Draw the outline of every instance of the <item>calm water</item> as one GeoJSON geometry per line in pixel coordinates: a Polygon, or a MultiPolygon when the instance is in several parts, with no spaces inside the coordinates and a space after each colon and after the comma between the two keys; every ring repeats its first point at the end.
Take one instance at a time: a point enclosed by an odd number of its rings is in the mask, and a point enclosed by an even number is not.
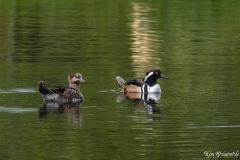
{"type": "Polygon", "coordinates": [[[240,158],[240,134],[240,76],[239,72],[240,64],[240,20],[240,1],[169,1],[160,0],[156,2],[151,1],[131,0],[113,1],[107,0],[102,2],[94,0],[90,1],[78,0],[68,1],[14,1],[0,0],[0,147],[1,159],[17,160],[37,159],[67,159],[71,160],[84,159],[189,159],[221,158],[226,159],[240,158]],[[161,67],[164,74],[172,78],[168,80],[159,80],[163,92],[157,104],[151,105],[141,102],[132,101],[121,96],[122,90],[115,80],[115,76],[119,75],[126,79],[137,78],[142,78],[146,71],[154,67],[161,67]],[[37,82],[44,79],[50,86],[67,85],[67,74],[80,71],[87,82],[81,85],[81,90],[86,100],[81,104],[43,104],[41,95],[37,92],[37,82]]]}

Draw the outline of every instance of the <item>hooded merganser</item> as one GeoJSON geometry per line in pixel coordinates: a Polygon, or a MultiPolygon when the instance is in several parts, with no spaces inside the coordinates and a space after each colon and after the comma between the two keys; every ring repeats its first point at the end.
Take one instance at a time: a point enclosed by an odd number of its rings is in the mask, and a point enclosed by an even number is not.
{"type": "Polygon", "coordinates": [[[74,73],[76,74],[72,74],[68,75],[68,77],[69,87],[65,87],[63,86],[52,89],[49,89],[43,81],[39,81],[38,84],[39,88],[39,92],[43,95],[44,99],[44,101],[48,101],[65,102],[77,102],[85,100],[81,92],[80,91],[80,82],[85,82],[87,81],[83,80],[82,75],[79,73],[74,73]]]}
{"type": "Polygon", "coordinates": [[[162,78],[169,79],[168,77],[164,76],[159,68],[154,68],[147,72],[143,80],[139,80],[135,79],[127,81],[126,81],[122,78],[119,76],[116,77],[116,79],[120,85],[124,88],[124,92],[129,92],[146,93],[161,93],[161,88],[157,81],[158,78],[162,78]]]}

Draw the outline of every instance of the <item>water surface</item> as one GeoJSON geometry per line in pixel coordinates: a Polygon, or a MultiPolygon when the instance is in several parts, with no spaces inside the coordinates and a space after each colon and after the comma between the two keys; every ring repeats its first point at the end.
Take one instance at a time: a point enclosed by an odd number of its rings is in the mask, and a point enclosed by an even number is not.
{"type": "MultiPolygon", "coordinates": [[[[0,147],[2,159],[149,159],[194,159],[217,158],[217,153],[222,152],[226,153],[239,152],[240,111],[239,107],[240,85],[239,69],[240,65],[239,30],[239,12],[240,2],[236,1],[169,1],[147,2],[139,0],[135,1],[69,1],[11,1],[1,0],[0,5],[0,137],[1,142],[0,147]],[[169,76],[170,80],[159,80],[163,92],[157,104],[150,104],[140,101],[133,101],[123,97],[121,89],[114,78],[119,75],[125,79],[142,78],[147,70],[154,67],[161,67],[165,75],[169,76]],[[81,85],[81,90],[86,99],[83,103],[62,105],[56,104],[44,104],[37,88],[37,81],[42,80],[51,86],[67,85],[67,74],[80,71],[87,82],[81,85]]],[[[227,158],[240,158],[238,157],[228,156],[227,158]]]]}

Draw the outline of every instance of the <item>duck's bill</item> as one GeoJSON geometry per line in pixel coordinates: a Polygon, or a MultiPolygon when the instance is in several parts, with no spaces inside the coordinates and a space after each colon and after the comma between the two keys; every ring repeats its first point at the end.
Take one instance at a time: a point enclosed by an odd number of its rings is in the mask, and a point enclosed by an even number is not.
{"type": "Polygon", "coordinates": [[[162,74],[161,73],[160,78],[168,79],[170,78],[166,76],[162,74]]]}
{"type": "Polygon", "coordinates": [[[87,82],[83,79],[80,79],[80,82],[87,82]]]}

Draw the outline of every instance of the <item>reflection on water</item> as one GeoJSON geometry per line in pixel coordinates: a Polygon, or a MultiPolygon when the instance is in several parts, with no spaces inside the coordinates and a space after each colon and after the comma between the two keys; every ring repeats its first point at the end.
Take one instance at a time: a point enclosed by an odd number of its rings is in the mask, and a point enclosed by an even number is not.
{"type": "Polygon", "coordinates": [[[142,76],[142,72],[146,70],[146,68],[152,68],[158,66],[159,66],[159,62],[161,59],[156,55],[157,49],[156,51],[156,46],[162,45],[160,44],[158,39],[157,36],[159,33],[155,31],[152,27],[152,24],[156,22],[155,21],[151,19],[150,15],[149,15],[152,10],[147,4],[143,3],[137,3],[133,2],[132,4],[131,2],[132,10],[132,21],[130,25],[131,26],[132,46],[131,48],[132,52],[131,58],[132,60],[132,65],[137,77],[138,77],[142,76]]]}
{"type": "Polygon", "coordinates": [[[80,108],[82,104],[83,103],[77,103],[79,102],[74,103],[70,103],[52,102],[47,102],[45,100],[42,106],[39,110],[39,116],[40,120],[43,120],[52,114],[67,114],[68,119],[71,123],[75,125],[80,126],[82,121],[81,117],[80,108]]]}
{"type": "Polygon", "coordinates": [[[143,107],[147,114],[148,118],[150,118],[150,119],[154,116],[160,114],[160,107],[159,103],[158,103],[161,97],[161,93],[148,93],[142,94],[144,93],[130,92],[125,92],[121,94],[117,97],[117,102],[121,102],[126,98],[134,104],[136,104],[140,105],[140,108],[143,107]]]}

